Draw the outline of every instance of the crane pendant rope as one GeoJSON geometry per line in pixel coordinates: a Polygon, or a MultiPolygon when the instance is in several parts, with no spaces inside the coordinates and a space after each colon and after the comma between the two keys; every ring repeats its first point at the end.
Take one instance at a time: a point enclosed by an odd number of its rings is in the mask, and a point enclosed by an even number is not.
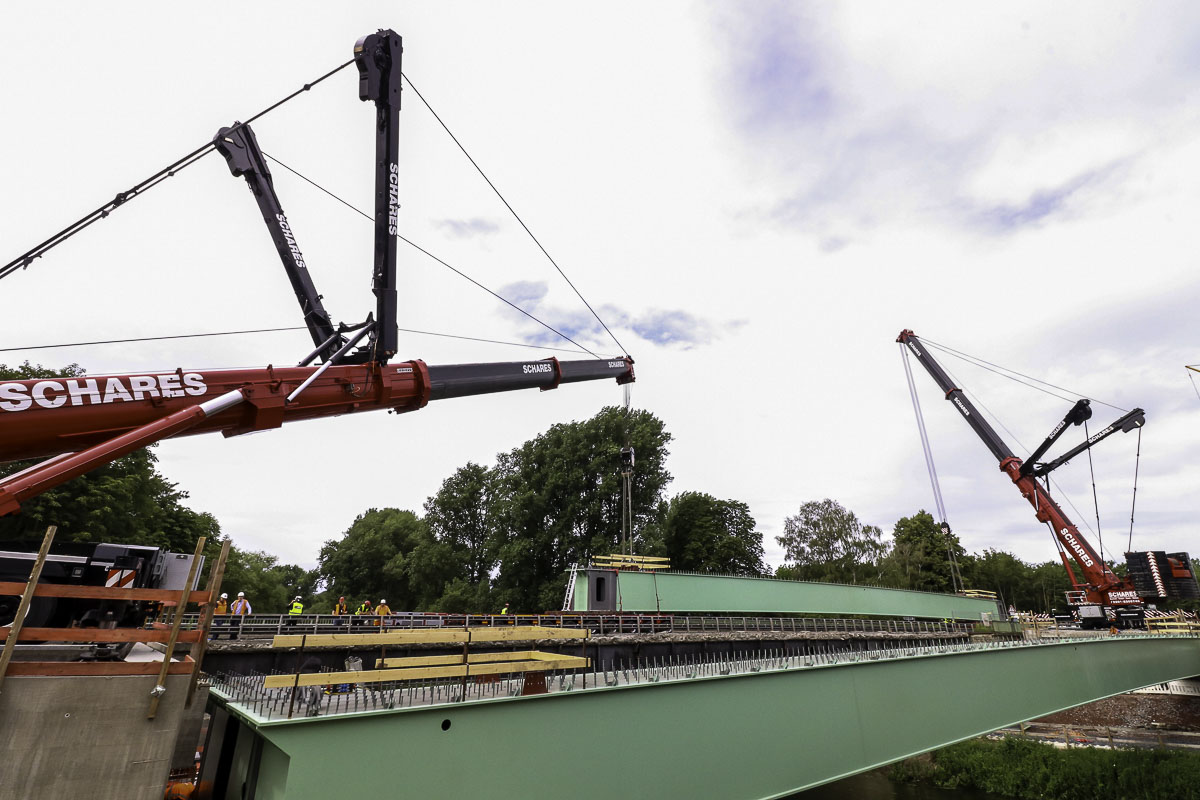
{"type": "MultiPolygon", "coordinates": [[[[1096,486],[1092,453],[1090,447],[1087,451],[1093,496],[1094,506],[1094,513],[1097,525],[1096,530],[1100,551],[1101,561],[1104,562],[1104,549],[1100,519],[1098,507],[1098,498],[1096,486]]],[[[1083,424],[1085,432],[1085,439],[1090,439],[1090,434],[1086,419],[1083,424]]],[[[1140,436],[1140,427],[1139,429],[1139,438],[1140,436]]]]}
{"type": "Polygon", "coordinates": [[[1136,497],[1138,477],[1140,462],[1140,449],[1141,431],[1140,427],[1138,431],[1137,452],[1135,458],[1135,473],[1133,485],[1131,508],[1129,539],[1127,547],[1127,552],[1132,552],[1132,536],[1134,524],[1134,514],[1136,506],[1136,497]]]}

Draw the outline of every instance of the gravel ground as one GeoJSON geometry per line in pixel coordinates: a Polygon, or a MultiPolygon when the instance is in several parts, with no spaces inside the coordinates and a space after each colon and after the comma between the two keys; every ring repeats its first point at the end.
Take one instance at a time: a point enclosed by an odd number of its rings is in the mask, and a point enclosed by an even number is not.
{"type": "Polygon", "coordinates": [[[1130,728],[1156,728],[1185,731],[1200,731],[1200,697],[1174,695],[1126,694],[1101,700],[1041,718],[1035,721],[1054,724],[1101,726],[1116,726],[1130,728]]]}

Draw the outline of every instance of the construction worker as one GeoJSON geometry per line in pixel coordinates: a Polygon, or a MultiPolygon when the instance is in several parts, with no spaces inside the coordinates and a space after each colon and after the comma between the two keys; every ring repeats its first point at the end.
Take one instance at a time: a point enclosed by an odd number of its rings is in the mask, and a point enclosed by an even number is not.
{"type": "Polygon", "coordinates": [[[303,613],[304,607],[303,603],[301,601],[301,596],[295,596],[287,612],[289,617],[288,622],[288,626],[294,626],[296,623],[296,618],[303,613]]]}
{"type": "MultiPolygon", "coordinates": [[[[335,617],[340,617],[348,615],[348,608],[345,597],[342,595],[334,606],[332,612],[335,617]]],[[[343,624],[342,620],[338,619],[334,621],[335,625],[339,626],[343,624]]]]}
{"type": "Polygon", "coordinates": [[[222,627],[226,625],[227,621],[223,619],[218,619],[218,617],[223,617],[229,613],[228,593],[222,593],[214,607],[214,617],[212,634],[210,638],[215,640],[219,638],[219,634],[216,630],[217,627],[222,627]]]}
{"type": "Polygon", "coordinates": [[[378,605],[375,608],[375,614],[379,619],[376,620],[376,625],[379,626],[385,624],[382,618],[391,615],[392,611],[388,605],[386,599],[381,598],[378,605]]]}
{"type": "MultiPolygon", "coordinates": [[[[356,610],[354,615],[362,617],[369,616],[373,613],[371,601],[365,599],[356,610]]],[[[356,626],[366,624],[366,619],[357,619],[353,621],[356,626]]]]}
{"type": "Polygon", "coordinates": [[[507,615],[508,613],[508,603],[506,602],[503,607],[500,613],[502,615],[507,615]]]}
{"type": "Polygon", "coordinates": [[[237,639],[245,616],[253,612],[251,605],[245,596],[245,592],[238,592],[236,600],[231,604],[230,611],[234,618],[232,622],[231,639],[237,639]]]}

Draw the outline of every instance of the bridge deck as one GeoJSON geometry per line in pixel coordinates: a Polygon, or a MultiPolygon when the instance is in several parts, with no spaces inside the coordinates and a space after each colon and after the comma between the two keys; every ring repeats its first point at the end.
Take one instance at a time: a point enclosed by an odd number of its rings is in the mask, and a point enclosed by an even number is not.
{"type": "Polygon", "coordinates": [[[733,798],[778,797],[996,729],[1104,697],[1200,673],[1200,636],[1121,636],[998,646],[950,646],[858,654],[848,659],[755,655],[727,662],[645,665],[629,672],[589,673],[551,679],[547,696],[511,697],[512,683],[470,684],[467,702],[455,702],[461,683],[384,689],[369,712],[322,698],[309,710],[298,696],[293,720],[261,687],[261,677],[217,685],[213,732],[219,738],[241,733],[227,750],[226,767],[205,763],[205,777],[239,787],[244,780],[257,784],[260,797],[283,798],[403,790],[422,797],[528,797],[535,782],[579,798],[690,796],[733,798]]]}

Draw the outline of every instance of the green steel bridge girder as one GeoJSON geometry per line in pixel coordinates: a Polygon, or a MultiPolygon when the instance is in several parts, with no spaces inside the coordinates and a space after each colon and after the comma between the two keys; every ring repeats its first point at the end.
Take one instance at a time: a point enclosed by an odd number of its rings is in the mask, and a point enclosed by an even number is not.
{"type": "Polygon", "coordinates": [[[247,742],[258,739],[257,800],[348,796],[443,798],[629,797],[776,798],[1026,720],[1141,687],[1200,674],[1200,638],[1196,637],[1122,637],[923,655],[427,707],[266,723],[243,716],[239,748],[246,753],[235,773],[253,761],[247,742]]]}
{"type": "Polygon", "coordinates": [[[687,573],[622,571],[586,569],[576,575],[573,611],[597,611],[609,608],[616,611],[678,613],[688,612],[717,613],[721,615],[810,613],[826,616],[856,615],[934,619],[980,620],[989,615],[994,619],[1006,619],[1007,615],[994,600],[964,597],[959,595],[854,585],[733,576],[696,575],[687,573]],[[601,578],[605,581],[601,589],[597,583],[601,578]]]}

